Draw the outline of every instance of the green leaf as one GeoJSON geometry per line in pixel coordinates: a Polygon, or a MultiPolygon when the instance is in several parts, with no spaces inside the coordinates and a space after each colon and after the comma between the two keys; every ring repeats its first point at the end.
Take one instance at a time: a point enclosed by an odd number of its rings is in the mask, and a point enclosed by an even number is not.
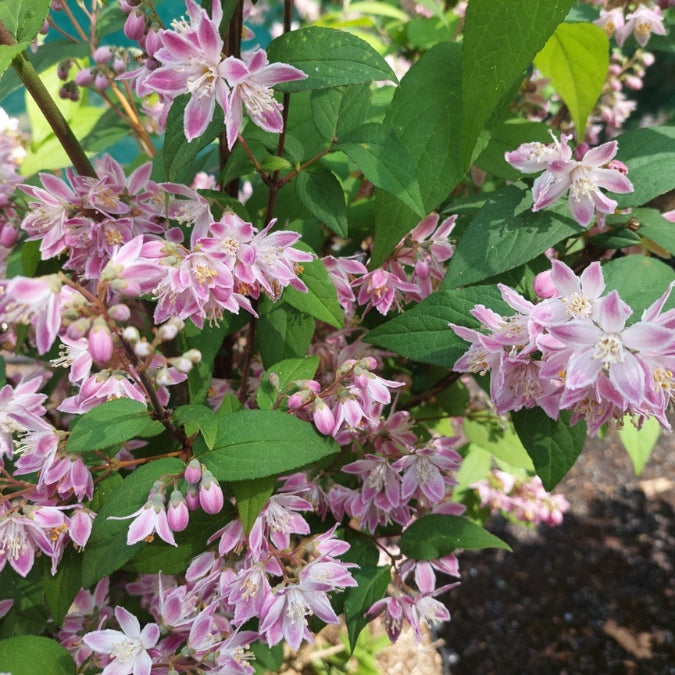
{"type": "Polygon", "coordinates": [[[275,364],[268,368],[262,378],[257,393],[256,401],[260,409],[272,409],[277,403],[278,392],[285,393],[294,381],[312,379],[318,367],[320,360],[318,356],[311,356],[295,359],[288,359],[275,364]],[[268,378],[273,372],[278,379],[278,389],[269,382],[268,378]]]}
{"type": "Polygon", "coordinates": [[[63,620],[82,585],[81,578],[82,555],[69,545],[60,560],[55,576],[46,566],[43,574],[42,587],[46,602],[56,626],[63,626],[63,620]]]}
{"type": "Polygon", "coordinates": [[[213,119],[209,124],[203,134],[189,142],[185,139],[184,126],[184,111],[190,99],[190,94],[185,94],[173,100],[167,119],[163,150],[163,162],[166,178],[170,181],[176,180],[179,176],[181,170],[188,166],[197,155],[201,151],[213,141],[225,130],[224,115],[218,105],[213,119]]]}
{"type": "Polygon", "coordinates": [[[415,174],[413,161],[406,148],[391,129],[380,124],[370,123],[361,126],[344,135],[334,148],[345,153],[359,168],[370,182],[393,195],[407,206],[419,216],[424,217],[425,211],[417,178],[415,174]]]}
{"type": "Polygon", "coordinates": [[[0,639],[26,634],[41,634],[50,618],[46,605],[41,581],[45,572],[45,568],[50,567],[50,561],[43,557],[35,560],[35,563],[25,578],[18,575],[10,565],[6,564],[0,575],[0,587],[3,599],[11,599],[15,602],[10,610],[0,622],[0,639]]]}
{"type": "Polygon", "coordinates": [[[389,566],[373,567],[358,568],[352,575],[357,582],[357,586],[346,589],[344,607],[345,621],[347,626],[350,647],[353,651],[360,633],[370,620],[364,617],[365,612],[378,600],[384,597],[391,579],[391,571],[389,566]]]}
{"type": "MultiPolygon", "coordinates": [[[[114,399],[102,403],[83,415],[72,430],[67,440],[66,447],[67,452],[88,452],[94,450],[100,450],[123,443],[146,431],[153,422],[149,412],[144,404],[131,399],[114,399]]],[[[164,429],[160,423],[160,428],[156,428],[160,432],[164,429]]]]}
{"type": "Polygon", "coordinates": [[[558,24],[562,23],[574,0],[550,0],[534,3],[530,0],[471,0],[466,11],[462,45],[463,53],[462,94],[463,128],[461,135],[463,142],[462,155],[464,166],[468,167],[479,133],[491,122],[497,122],[493,112],[503,105],[520,82],[526,69],[554,31],[558,24]]]}
{"type": "Polygon", "coordinates": [[[406,24],[406,29],[408,41],[412,47],[423,50],[427,50],[439,43],[453,40],[459,18],[457,15],[453,15],[455,20],[451,23],[440,17],[418,17],[411,20],[406,24]]]}
{"type": "Polygon", "coordinates": [[[507,311],[507,307],[501,298],[501,294],[495,286],[481,286],[452,291],[440,291],[433,293],[411,309],[397,316],[369,332],[364,340],[417,361],[451,368],[454,364],[468,349],[468,343],[456,335],[449,326],[450,323],[479,329],[480,324],[469,312],[475,305],[481,303],[496,311],[507,311]]]}
{"type": "MultiPolygon", "coordinates": [[[[344,325],[344,318],[342,309],[337,298],[337,292],[321,260],[317,258],[309,262],[302,263],[302,272],[298,275],[308,288],[307,292],[299,291],[291,286],[286,287],[283,294],[283,301],[300,311],[310,315],[338,329],[342,329],[344,325]]],[[[309,251],[309,247],[301,243],[295,244],[298,249],[309,251]]]]}
{"type": "Polygon", "coordinates": [[[81,138],[81,145],[86,152],[94,154],[102,152],[106,150],[123,138],[128,137],[130,133],[130,127],[122,120],[121,120],[117,111],[113,109],[108,109],[99,117],[89,132],[81,138]]]}
{"type": "Polygon", "coordinates": [[[657,420],[653,418],[646,419],[640,429],[636,428],[630,416],[624,417],[624,426],[618,431],[619,437],[633,464],[634,470],[636,476],[640,475],[656,444],[660,435],[661,428],[657,420]]]}
{"type": "Polygon", "coordinates": [[[271,42],[266,51],[271,62],[280,61],[294,66],[307,74],[307,79],[283,83],[275,85],[275,90],[282,92],[295,92],[386,80],[397,81],[396,76],[382,56],[371,47],[368,43],[352,34],[339,30],[317,27],[309,27],[285,33],[271,42]]]}
{"type": "Polygon", "coordinates": [[[91,536],[83,553],[82,570],[82,583],[84,587],[89,587],[105,576],[119,569],[147,544],[139,542],[131,546],[126,545],[127,534],[131,520],[108,520],[109,516],[121,517],[129,515],[143,506],[155,481],[182,474],[186,465],[177,458],[163,458],[154,460],[138,468],[132,473],[115,489],[99,511],[93,525],[91,536]]]}
{"type": "Polygon", "coordinates": [[[545,489],[551,491],[568,472],[583,449],[587,432],[586,424],[582,421],[570,427],[571,412],[561,411],[558,421],[551,419],[541,408],[530,408],[511,413],[511,417],[517,434],[532,459],[537,474],[541,479],[545,489]]]}
{"type": "Polygon", "coordinates": [[[675,255],[675,223],[669,221],[664,218],[658,210],[654,209],[643,208],[641,209],[634,209],[631,213],[631,219],[639,220],[640,226],[637,233],[640,237],[645,237],[672,255],[675,255]]]}
{"type": "MultiPolygon", "coordinates": [[[[620,258],[614,259],[603,265],[603,273],[606,285],[606,291],[617,290],[624,301],[633,309],[633,313],[627,322],[629,324],[639,320],[643,311],[663,294],[668,286],[675,278],[675,271],[668,265],[656,258],[639,255],[630,255],[620,258]]],[[[675,307],[675,298],[672,294],[663,310],[675,307]]]]}
{"type": "Polygon", "coordinates": [[[296,309],[283,300],[275,303],[269,303],[272,307],[271,311],[264,313],[260,310],[261,317],[258,321],[256,337],[261,354],[263,364],[266,368],[275,363],[285,359],[301,357],[305,355],[314,333],[315,325],[315,319],[306,313],[296,309]]]}
{"type": "Polygon", "coordinates": [[[254,524],[256,519],[266,504],[273,491],[276,484],[276,478],[273,476],[265,476],[265,477],[233,482],[231,487],[236,500],[237,509],[244,531],[249,534],[254,524]]]}
{"type": "Polygon", "coordinates": [[[532,460],[516,433],[512,424],[504,421],[494,415],[485,412],[471,417],[465,417],[463,423],[463,430],[468,440],[511,467],[522,468],[528,471],[535,471],[532,460]]]}
{"type": "MultiPolygon", "coordinates": [[[[386,113],[385,124],[394,129],[410,155],[420,189],[425,214],[434,210],[459,182],[466,171],[461,155],[461,75],[462,71],[461,45],[453,43],[442,43],[433,48],[414,63],[402,80],[386,113]],[[423,101],[424,114],[420,114],[420,106],[423,101]]],[[[376,190],[375,236],[371,267],[378,267],[398,243],[419,221],[418,215],[391,194],[376,190]]]]}
{"type": "Polygon", "coordinates": [[[619,209],[636,206],[642,206],[654,198],[675,188],[675,126],[663,126],[661,127],[643,128],[628,132],[617,137],[618,149],[616,159],[625,163],[629,170],[628,175],[635,188],[634,192],[613,196],[617,200],[619,209]]]}
{"type": "Polygon", "coordinates": [[[320,436],[311,424],[278,411],[266,410],[242,410],[219,419],[218,435],[214,447],[210,452],[199,438],[194,447],[195,454],[220,481],[240,481],[288,472],[337,452],[339,447],[331,440],[320,436]]]}
{"type": "Polygon", "coordinates": [[[305,170],[298,175],[295,180],[296,193],[303,206],[318,220],[342,238],[346,238],[348,225],[346,214],[345,196],[340,183],[332,172],[319,166],[311,170],[305,170]]]}
{"type": "Polygon", "coordinates": [[[463,454],[461,466],[454,476],[457,483],[453,490],[453,501],[462,501],[466,493],[472,490],[471,485],[487,477],[491,470],[492,466],[492,456],[489,452],[471,442],[463,454]]]}
{"type": "Polygon", "coordinates": [[[56,641],[45,637],[29,635],[21,635],[0,641],[0,671],[14,675],[64,675],[76,675],[76,665],[68,651],[56,641]]]}
{"type": "Polygon", "coordinates": [[[18,42],[26,42],[30,43],[40,30],[49,12],[51,0],[6,0],[0,3],[0,20],[18,42]]]}
{"type": "Polygon", "coordinates": [[[371,92],[369,85],[364,84],[317,90],[311,93],[310,102],[313,122],[319,134],[327,140],[339,139],[341,135],[360,125],[365,119],[370,106],[371,92]]]}
{"type": "Polygon", "coordinates": [[[30,45],[30,41],[25,41],[15,44],[17,45],[0,45],[0,75],[1,75],[10,68],[11,64],[15,57],[26,49],[30,45]]]}
{"type": "Polygon", "coordinates": [[[609,61],[609,43],[607,34],[603,29],[591,23],[564,23],[559,25],[544,47],[535,58],[534,63],[543,75],[551,79],[552,85],[570,110],[578,137],[583,138],[588,118],[600,95],[607,76],[609,61]]]}
{"type": "Polygon", "coordinates": [[[251,650],[255,657],[255,661],[265,668],[265,672],[275,673],[280,671],[284,661],[284,642],[282,641],[271,647],[259,641],[257,641],[251,644],[251,650]]]}
{"type": "Polygon", "coordinates": [[[480,526],[461,516],[431,514],[422,517],[415,521],[404,531],[399,544],[402,554],[416,560],[434,560],[450,554],[458,549],[471,550],[487,548],[499,548],[511,551],[510,546],[503,541],[480,526]]]}
{"type": "Polygon", "coordinates": [[[534,213],[530,210],[532,205],[532,195],[512,184],[501,192],[492,196],[469,224],[457,245],[441,288],[448,289],[475,283],[514,268],[534,258],[563,239],[580,233],[580,227],[570,216],[562,215],[551,209],[534,213]]]}
{"type": "Polygon", "coordinates": [[[184,427],[187,436],[191,436],[200,431],[208,448],[211,449],[215,441],[217,432],[217,419],[214,411],[206,406],[193,404],[178,407],[174,412],[174,419],[177,424],[184,427]]]}

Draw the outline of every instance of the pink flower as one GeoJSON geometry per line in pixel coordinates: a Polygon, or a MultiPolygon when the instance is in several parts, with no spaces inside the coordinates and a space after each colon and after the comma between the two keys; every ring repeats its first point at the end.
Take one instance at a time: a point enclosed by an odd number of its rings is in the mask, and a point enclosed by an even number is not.
{"type": "Polygon", "coordinates": [[[576,319],[549,328],[550,333],[572,351],[565,378],[565,387],[571,389],[580,389],[591,385],[602,372],[606,372],[611,384],[627,402],[637,406],[642,404],[650,374],[643,359],[637,357],[642,353],[655,358],[673,348],[675,340],[672,330],[654,323],[640,321],[626,328],[625,323],[632,311],[620,298],[615,290],[597,302],[593,319],[576,319]]]}
{"type": "Polygon", "coordinates": [[[177,546],[173,533],[169,525],[166,511],[164,505],[164,496],[153,487],[147,502],[141,508],[127,516],[109,516],[108,520],[123,520],[133,518],[127,536],[127,545],[131,545],[149,538],[156,532],[162,540],[172,545],[177,546]]]}
{"type": "Polygon", "coordinates": [[[139,621],[135,616],[122,607],[118,606],[114,609],[115,616],[122,630],[103,629],[86,633],[82,639],[85,644],[95,652],[109,655],[113,658],[108,665],[102,671],[101,675],[150,675],[152,668],[152,659],[148,651],[158,643],[160,633],[158,625],[154,623],[149,623],[141,630],[139,621]]]}
{"type": "Polygon", "coordinates": [[[633,33],[638,44],[643,48],[649,40],[651,33],[659,35],[665,35],[666,31],[663,22],[663,17],[661,10],[658,6],[650,7],[640,4],[634,12],[629,13],[626,17],[626,23],[621,27],[617,26],[616,31],[616,40],[621,47],[630,34],[633,33]]]}
{"type": "MultiPolygon", "coordinates": [[[[617,42],[619,42],[619,35],[624,26],[624,12],[622,7],[616,7],[608,10],[601,9],[599,18],[595,21],[593,23],[604,29],[608,36],[611,37],[616,31],[617,35],[617,42]]],[[[623,44],[623,38],[619,44],[623,44]]]]}
{"type": "Polygon", "coordinates": [[[545,169],[544,173],[535,180],[533,188],[534,204],[532,210],[538,211],[549,206],[569,190],[569,206],[573,216],[581,225],[588,227],[596,211],[606,214],[611,213],[616,209],[617,202],[609,198],[601,192],[600,187],[616,193],[625,193],[633,191],[632,184],[622,171],[608,166],[615,155],[618,147],[615,140],[593,148],[584,153],[580,161],[571,158],[571,152],[567,144],[567,137],[563,135],[560,143],[554,139],[553,145],[546,146],[534,143],[523,144],[515,151],[505,154],[506,161],[525,173],[530,173],[545,169]]]}
{"type": "Polygon", "coordinates": [[[37,347],[40,354],[46,353],[54,342],[61,326],[61,282],[56,274],[42,277],[32,278],[17,276],[7,280],[0,281],[0,318],[7,323],[33,324],[35,326],[37,347]]]}
{"type": "Polygon", "coordinates": [[[213,18],[209,17],[207,12],[191,0],[186,0],[190,22],[178,25],[179,30],[165,30],[160,33],[159,38],[162,46],[154,52],[154,58],[163,65],[150,73],[144,81],[143,93],[158,92],[173,99],[186,92],[191,95],[184,114],[184,131],[186,139],[190,141],[202,134],[213,117],[216,101],[226,114],[229,106],[229,88],[223,76],[222,60],[223,42],[219,34],[219,22],[223,15],[218,2],[213,3],[213,18]]]}
{"type": "Polygon", "coordinates": [[[271,87],[278,83],[305,79],[307,75],[295,67],[281,63],[269,64],[266,52],[260,48],[243,56],[244,60],[230,56],[223,62],[222,71],[232,89],[225,118],[228,147],[232,148],[241,130],[244,106],[254,123],[266,131],[273,133],[280,133],[284,127],[281,112],[283,106],[275,100],[271,87]]]}

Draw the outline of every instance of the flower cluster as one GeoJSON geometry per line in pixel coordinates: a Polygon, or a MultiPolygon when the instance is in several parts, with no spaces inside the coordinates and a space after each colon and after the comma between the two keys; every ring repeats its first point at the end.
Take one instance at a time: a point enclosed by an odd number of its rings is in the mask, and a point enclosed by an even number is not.
{"type": "Polygon", "coordinates": [[[221,108],[226,129],[228,147],[232,148],[242,128],[244,107],[254,123],[266,131],[279,134],[283,126],[281,113],[282,105],[274,99],[272,88],[276,84],[305,78],[306,74],[291,65],[278,63],[270,64],[265,50],[259,49],[243,54],[241,58],[223,55],[224,44],[219,31],[223,8],[219,2],[213,2],[211,14],[191,0],[186,0],[188,18],[174,22],[171,29],[149,30],[144,13],[124,1],[121,6],[129,12],[124,31],[132,39],[140,40],[147,53],[147,58],[141,67],[122,76],[134,80],[136,92],[140,97],[158,93],[167,110],[175,98],[183,94],[191,95],[184,112],[184,132],[189,142],[202,134],[214,117],[216,102],[221,108]]]}
{"type": "Polygon", "coordinates": [[[649,40],[652,33],[658,35],[666,35],[666,30],[663,24],[663,16],[659,6],[649,6],[641,4],[634,10],[625,14],[624,7],[617,7],[607,10],[602,8],[599,19],[594,22],[604,29],[610,37],[614,36],[618,45],[622,46],[629,36],[633,35],[640,46],[644,47],[649,40]]]}
{"type": "Polygon", "coordinates": [[[589,226],[597,210],[598,214],[611,214],[616,208],[617,202],[603,194],[601,187],[616,193],[633,192],[633,185],[626,176],[627,171],[624,165],[613,159],[617,151],[617,143],[612,141],[591,149],[585,144],[579,144],[573,154],[568,144],[569,137],[563,134],[559,142],[555,137],[553,143],[547,145],[537,142],[524,143],[515,150],[504,154],[506,161],[517,169],[525,173],[544,171],[533,183],[533,211],[538,211],[551,205],[569,191],[568,205],[576,222],[585,227],[589,226]]]}
{"type": "Polygon", "coordinates": [[[557,419],[560,410],[573,410],[572,422],[585,419],[593,435],[606,421],[615,420],[620,424],[626,414],[632,415],[639,425],[644,418],[655,417],[664,428],[670,428],[665,411],[673,398],[675,363],[675,310],[663,311],[673,285],[643,312],[640,320],[626,325],[633,312],[614,289],[603,296],[605,286],[600,263],[592,263],[578,278],[564,262],[553,260],[550,275],[552,296],[535,305],[504,285],[499,285],[503,300],[517,312],[509,316],[502,316],[482,305],[475,306],[472,312],[488,333],[450,324],[456,334],[471,343],[470,350],[455,363],[454,369],[460,372],[491,373],[491,396],[498,413],[540,406],[550,417],[557,419]]]}
{"type": "Polygon", "coordinates": [[[408,302],[421,300],[437,289],[445,274],[445,264],[453,256],[454,248],[448,237],[455,226],[456,216],[450,216],[439,223],[440,217],[438,213],[432,213],[415,226],[411,232],[399,242],[392,253],[379,268],[368,272],[364,264],[353,258],[324,257],[323,262],[338,292],[338,300],[345,311],[350,314],[354,311],[355,302],[367,311],[372,307],[385,316],[395,305],[399,310],[408,302]],[[354,295],[358,288],[358,296],[354,295]]]}
{"type": "Polygon", "coordinates": [[[555,526],[562,523],[564,513],[569,509],[570,505],[562,494],[552,494],[545,490],[539,476],[534,476],[526,480],[520,480],[511,474],[500,470],[496,470],[487,478],[475,483],[470,486],[478,492],[481,507],[488,507],[493,514],[500,513],[524,523],[538,524],[542,523],[551,526],[555,526]]]}

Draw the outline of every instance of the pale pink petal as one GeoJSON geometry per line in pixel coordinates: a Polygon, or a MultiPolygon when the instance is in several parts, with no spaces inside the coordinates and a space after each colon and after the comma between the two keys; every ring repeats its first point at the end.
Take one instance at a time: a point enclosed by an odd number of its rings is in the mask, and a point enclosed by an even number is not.
{"type": "Polygon", "coordinates": [[[618,144],[616,141],[611,141],[588,150],[584,155],[582,161],[583,164],[590,167],[600,167],[606,164],[616,155],[618,144]]]}

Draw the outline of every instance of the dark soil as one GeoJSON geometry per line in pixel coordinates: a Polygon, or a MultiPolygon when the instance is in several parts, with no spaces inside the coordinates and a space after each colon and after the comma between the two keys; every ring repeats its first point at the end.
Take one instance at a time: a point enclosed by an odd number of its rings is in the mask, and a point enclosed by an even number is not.
{"type": "Polygon", "coordinates": [[[630,460],[616,437],[589,441],[578,461],[556,490],[564,493],[572,505],[560,527],[528,530],[497,519],[487,527],[510,543],[514,551],[486,550],[461,554],[462,583],[445,598],[453,619],[438,632],[445,642],[446,672],[453,675],[496,674],[638,674],[675,675],[675,586],[672,579],[675,566],[675,435],[663,435],[641,476],[636,478],[630,460]]]}

